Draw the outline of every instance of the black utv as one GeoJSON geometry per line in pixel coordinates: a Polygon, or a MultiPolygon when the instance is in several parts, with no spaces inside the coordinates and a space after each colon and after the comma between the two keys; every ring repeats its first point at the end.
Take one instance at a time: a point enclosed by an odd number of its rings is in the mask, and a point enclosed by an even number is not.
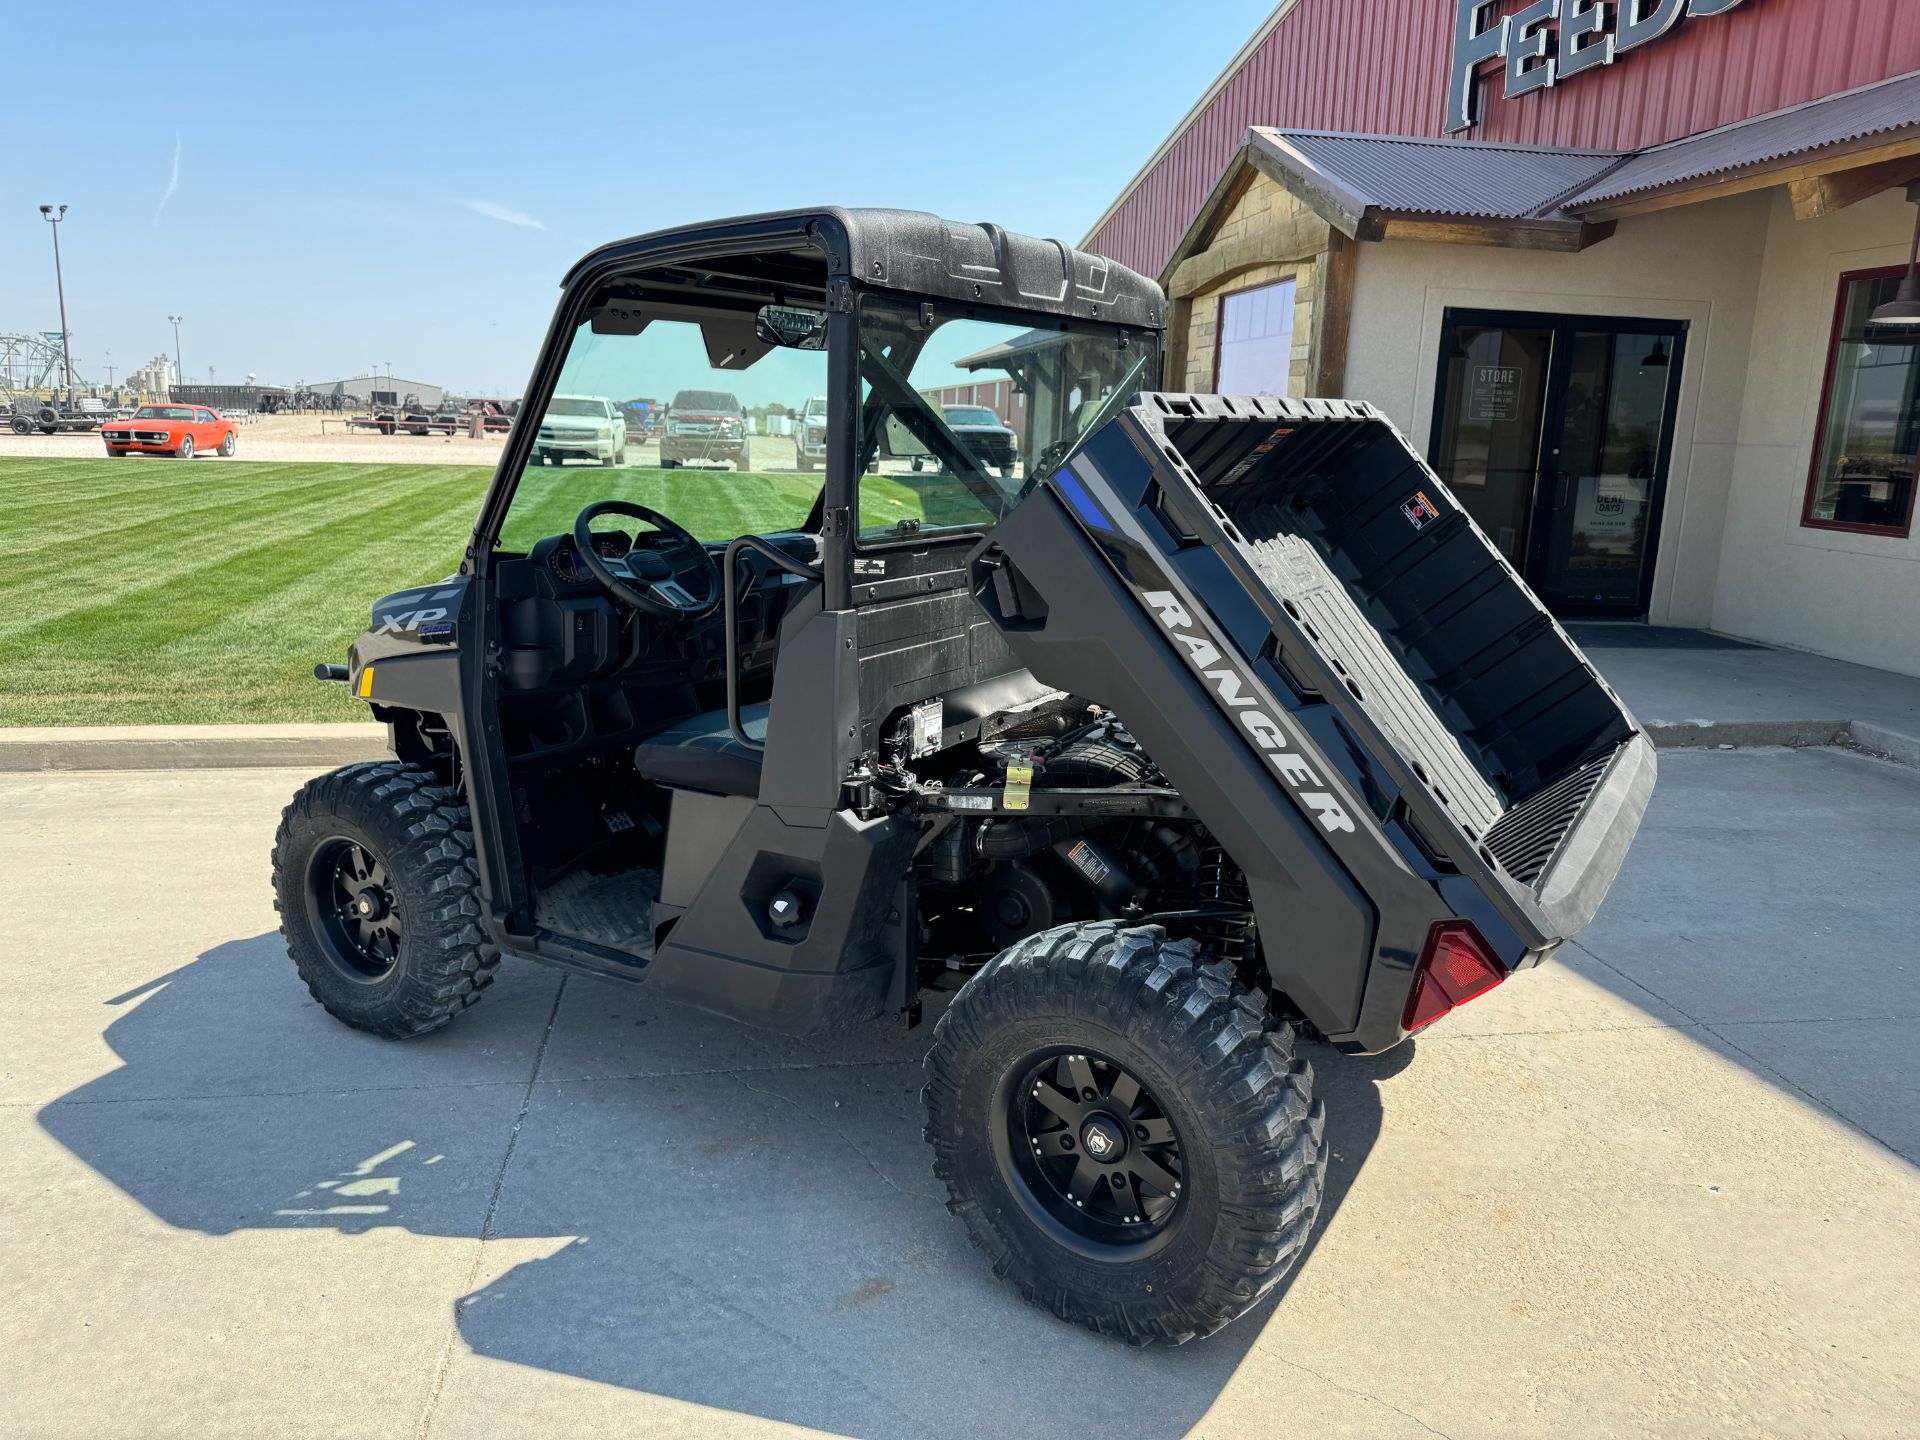
{"type": "Polygon", "coordinates": [[[530,468],[531,429],[514,429],[457,575],[382,599],[338,677],[390,727],[395,760],[348,767],[310,782],[287,807],[274,850],[277,898],[292,959],[319,1002],[344,1022],[392,1038],[432,1031],[481,997],[504,955],[656,986],[676,1000],[780,1031],[811,1032],[944,1002],[926,1063],[926,1135],[952,1208],[999,1273],[1058,1315],[1135,1341],[1214,1332],[1259,1302],[1300,1254],[1319,1207],[1328,1150],[1297,1035],[1307,1028],[1343,1052],[1378,1052],[1546,956],[1589,921],[1622,860],[1654,783],[1654,754],[1633,719],[1403,438],[1367,404],[1160,393],[1161,290],[1118,264],[1050,242],[917,213],[823,209],[718,222],[608,245],[572,270],[526,397],[533,414],[555,393],[725,392],[752,406],[806,393],[829,397],[824,477],[779,454],[753,472],[530,468]],[[977,382],[1009,383],[1020,460],[980,455],[929,396],[977,382]]]}

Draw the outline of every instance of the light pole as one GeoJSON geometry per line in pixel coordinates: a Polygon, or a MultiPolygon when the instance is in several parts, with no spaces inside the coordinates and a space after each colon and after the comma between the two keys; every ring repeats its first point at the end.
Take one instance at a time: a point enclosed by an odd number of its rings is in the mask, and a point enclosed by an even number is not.
{"type": "Polygon", "coordinates": [[[179,327],[184,317],[169,314],[168,319],[173,328],[175,341],[175,383],[184,384],[184,377],[181,371],[180,354],[179,327]]]}
{"type": "Polygon", "coordinates": [[[61,327],[62,350],[68,406],[73,404],[73,376],[70,349],[70,340],[64,306],[64,288],[58,234],[58,224],[63,220],[69,206],[63,204],[56,207],[44,204],[38,207],[41,214],[52,226],[53,244],[56,266],[56,279],[61,327]]]}

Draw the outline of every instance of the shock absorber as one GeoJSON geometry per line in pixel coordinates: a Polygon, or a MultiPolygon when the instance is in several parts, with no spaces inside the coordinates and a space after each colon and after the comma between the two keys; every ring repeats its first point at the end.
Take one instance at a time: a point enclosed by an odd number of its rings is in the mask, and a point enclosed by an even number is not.
{"type": "Polygon", "coordinates": [[[1201,908],[1240,911],[1240,915],[1204,921],[1196,927],[1197,937],[1208,951],[1242,968],[1254,959],[1256,944],[1255,925],[1251,915],[1250,895],[1243,872],[1231,860],[1219,844],[1209,839],[1203,850],[1195,875],[1195,893],[1201,908]]]}

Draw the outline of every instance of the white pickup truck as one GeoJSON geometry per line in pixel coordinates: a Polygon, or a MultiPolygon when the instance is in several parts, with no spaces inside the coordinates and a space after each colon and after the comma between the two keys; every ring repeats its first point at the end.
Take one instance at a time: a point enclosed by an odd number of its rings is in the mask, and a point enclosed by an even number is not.
{"type": "Polygon", "coordinates": [[[625,463],[627,442],[625,422],[608,398],[576,395],[554,395],[542,417],[533,448],[534,464],[559,464],[570,458],[598,460],[602,466],[611,467],[625,463]]]}

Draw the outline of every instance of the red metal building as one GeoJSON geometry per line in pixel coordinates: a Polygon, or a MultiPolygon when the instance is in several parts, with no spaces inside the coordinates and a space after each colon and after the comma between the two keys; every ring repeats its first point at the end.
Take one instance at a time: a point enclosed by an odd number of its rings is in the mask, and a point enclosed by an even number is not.
{"type": "MultiPolygon", "coordinates": [[[[1158,274],[1251,126],[1442,137],[1458,7],[1450,0],[1285,0],[1093,228],[1084,245],[1146,273],[1158,274]]],[[[1464,138],[1582,149],[1637,150],[1920,69],[1920,0],[1747,0],[1719,15],[1687,17],[1660,40],[1620,56],[1602,73],[1579,74],[1556,86],[1506,99],[1496,63],[1481,66],[1483,119],[1464,138]]],[[[1527,8],[1517,0],[1500,0],[1485,13],[1496,20],[1527,8]]]]}

